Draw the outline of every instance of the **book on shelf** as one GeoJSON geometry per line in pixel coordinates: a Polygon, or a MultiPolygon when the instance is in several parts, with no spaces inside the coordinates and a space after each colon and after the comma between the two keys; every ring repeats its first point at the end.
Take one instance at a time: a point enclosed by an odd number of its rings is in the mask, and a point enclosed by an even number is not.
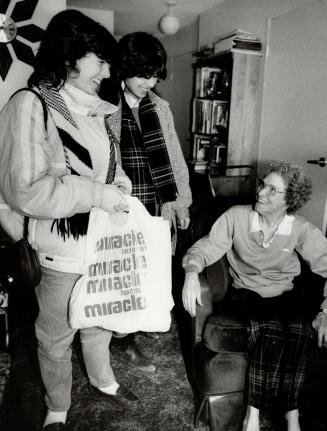
{"type": "Polygon", "coordinates": [[[191,130],[193,133],[204,134],[213,134],[217,133],[219,128],[227,128],[228,116],[228,107],[229,105],[227,101],[218,100],[202,99],[195,98],[193,101],[193,105],[192,126],[191,130]]]}
{"type": "Polygon", "coordinates": [[[214,43],[214,54],[221,53],[228,51],[231,51],[232,49],[256,51],[261,51],[262,47],[262,42],[259,40],[252,40],[244,39],[237,37],[232,36],[225,39],[219,40],[214,43]]]}
{"type": "Polygon", "coordinates": [[[210,162],[206,161],[201,162],[195,161],[193,165],[194,171],[206,171],[208,167],[209,163],[210,162]]]}
{"type": "Polygon", "coordinates": [[[251,50],[260,51],[262,47],[262,42],[260,41],[252,41],[240,39],[234,39],[234,45],[236,45],[232,48],[241,49],[246,49],[251,50]]]}
{"type": "Polygon", "coordinates": [[[211,100],[194,98],[193,103],[193,111],[192,132],[200,133],[205,134],[210,134],[211,130],[211,116],[212,102],[211,100]]]}
{"type": "Polygon", "coordinates": [[[239,29],[234,29],[234,30],[230,32],[220,36],[217,38],[216,39],[217,41],[226,39],[231,38],[239,38],[248,40],[252,40],[256,41],[260,40],[259,38],[252,33],[249,32],[245,30],[239,29]]]}
{"type": "Polygon", "coordinates": [[[258,51],[245,49],[237,49],[233,48],[231,51],[231,52],[236,53],[246,54],[262,56],[263,55],[261,51],[262,50],[258,51]]]}

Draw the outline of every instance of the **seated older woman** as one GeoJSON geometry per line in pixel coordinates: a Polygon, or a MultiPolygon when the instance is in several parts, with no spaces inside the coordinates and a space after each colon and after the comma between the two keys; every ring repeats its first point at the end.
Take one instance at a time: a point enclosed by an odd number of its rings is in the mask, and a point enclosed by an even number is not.
{"type": "Polygon", "coordinates": [[[197,303],[201,305],[200,289],[198,275],[205,267],[210,265],[227,253],[233,283],[233,287],[222,302],[220,312],[225,313],[235,313],[246,322],[248,330],[248,347],[247,352],[248,364],[246,392],[247,410],[243,425],[243,431],[259,431],[259,411],[279,411],[285,413],[288,431],[299,431],[298,394],[303,382],[308,348],[315,338],[314,327],[318,332],[318,343],[321,347],[327,339],[327,297],[322,303],[320,312],[312,323],[313,314],[293,287],[293,278],[300,273],[299,253],[309,264],[312,271],[327,278],[327,240],[318,228],[295,212],[310,198],[311,190],[310,180],[304,176],[302,169],[298,166],[286,163],[279,163],[269,167],[268,173],[260,183],[254,208],[246,205],[232,207],[215,222],[209,234],[195,243],[188,251],[183,260],[183,266],[186,272],[183,294],[183,303],[186,310],[194,317],[197,303]]]}

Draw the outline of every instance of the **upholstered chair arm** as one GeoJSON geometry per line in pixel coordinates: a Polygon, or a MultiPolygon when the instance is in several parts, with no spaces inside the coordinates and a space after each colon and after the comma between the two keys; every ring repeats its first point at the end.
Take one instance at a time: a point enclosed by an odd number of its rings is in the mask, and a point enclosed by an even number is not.
{"type": "Polygon", "coordinates": [[[206,279],[202,273],[199,277],[201,290],[201,294],[202,306],[197,304],[196,311],[196,315],[193,319],[193,338],[194,346],[201,341],[202,337],[203,329],[208,316],[211,315],[213,310],[212,295],[210,287],[206,279]]]}
{"type": "Polygon", "coordinates": [[[197,304],[196,315],[193,319],[193,347],[202,340],[202,336],[205,323],[208,317],[212,314],[213,310],[214,304],[221,301],[225,295],[229,286],[231,277],[230,277],[228,269],[228,264],[225,256],[210,266],[199,276],[201,291],[202,306],[198,305],[197,304]]]}

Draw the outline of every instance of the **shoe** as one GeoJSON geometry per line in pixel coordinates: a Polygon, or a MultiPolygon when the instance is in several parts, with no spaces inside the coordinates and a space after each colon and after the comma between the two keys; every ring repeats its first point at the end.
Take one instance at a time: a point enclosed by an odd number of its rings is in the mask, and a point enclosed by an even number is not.
{"type": "Polygon", "coordinates": [[[46,431],[63,431],[65,428],[65,424],[62,422],[55,422],[50,424],[49,424],[44,427],[43,430],[46,431]]]}
{"type": "Polygon", "coordinates": [[[127,364],[136,368],[144,372],[154,372],[156,369],[155,365],[151,363],[149,359],[139,350],[137,346],[134,343],[127,346],[121,353],[121,360],[127,364]]]}
{"type": "Polygon", "coordinates": [[[105,393],[98,388],[90,384],[89,383],[90,392],[96,395],[103,400],[107,401],[111,403],[115,406],[123,409],[127,406],[133,406],[137,405],[140,401],[137,395],[126,387],[121,385],[119,385],[115,395],[105,393]]]}

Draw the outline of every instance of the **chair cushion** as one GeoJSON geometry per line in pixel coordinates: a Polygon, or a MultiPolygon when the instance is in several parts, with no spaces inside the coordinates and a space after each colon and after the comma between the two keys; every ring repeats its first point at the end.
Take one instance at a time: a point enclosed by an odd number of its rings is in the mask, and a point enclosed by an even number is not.
{"type": "Polygon", "coordinates": [[[243,398],[243,392],[234,392],[236,393],[226,394],[222,396],[209,396],[209,407],[210,429],[212,431],[240,431],[240,425],[242,422],[244,409],[243,398]]]}
{"type": "Polygon", "coordinates": [[[247,363],[244,353],[231,353],[227,352],[217,353],[210,351],[200,342],[195,349],[195,379],[197,387],[201,394],[206,395],[216,395],[242,391],[244,387],[245,374],[247,363]]]}
{"type": "Polygon", "coordinates": [[[208,319],[205,325],[203,341],[206,348],[214,352],[244,352],[245,349],[247,336],[246,331],[246,327],[242,321],[233,316],[228,316],[218,315],[220,316],[211,315],[208,319]]]}

